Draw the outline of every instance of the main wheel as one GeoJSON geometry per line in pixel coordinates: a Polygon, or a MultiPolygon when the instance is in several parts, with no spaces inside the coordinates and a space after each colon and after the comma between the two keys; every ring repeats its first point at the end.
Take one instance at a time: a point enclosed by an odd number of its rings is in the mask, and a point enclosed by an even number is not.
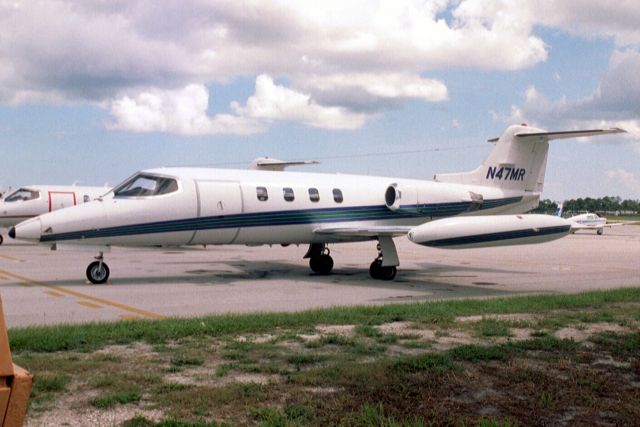
{"type": "Polygon", "coordinates": [[[377,259],[372,262],[369,269],[370,275],[373,279],[380,280],[393,280],[397,274],[397,270],[396,266],[382,266],[382,260],[377,259]]]}
{"type": "Polygon", "coordinates": [[[101,284],[106,282],[109,276],[110,272],[108,267],[106,263],[97,261],[93,261],[95,262],[90,263],[86,271],[86,275],[89,281],[94,284],[101,284]]]}
{"type": "Polygon", "coordinates": [[[603,229],[598,229],[597,231],[597,235],[603,235],[603,229]]]}
{"type": "Polygon", "coordinates": [[[2,245],[4,239],[2,235],[0,235],[0,245],[2,245]]]}
{"type": "Polygon", "coordinates": [[[380,276],[380,272],[382,268],[381,263],[382,265],[382,261],[379,259],[375,259],[371,264],[369,270],[370,275],[372,278],[377,280],[381,278],[380,276]]]}
{"type": "Polygon", "coordinates": [[[328,275],[332,271],[334,263],[330,255],[322,254],[322,255],[311,257],[309,263],[311,270],[318,274],[323,275],[328,275]]]}

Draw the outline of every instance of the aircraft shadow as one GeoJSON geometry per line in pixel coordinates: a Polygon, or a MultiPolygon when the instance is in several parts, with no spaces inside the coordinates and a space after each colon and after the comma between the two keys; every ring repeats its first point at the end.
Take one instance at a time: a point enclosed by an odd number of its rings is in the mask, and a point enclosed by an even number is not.
{"type": "MultiPolygon", "coordinates": [[[[519,292],[508,291],[482,286],[467,284],[469,275],[460,275],[459,284],[454,276],[446,276],[447,282],[442,281],[438,276],[428,276],[429,271],[418,268],[408,268],[400,269],[394,281],[384,281],[371,279],[367,268],[347,266],[337,266],[331,274],[326,276],[315,274],[305,265],[274,261],[212,261],[200,263],[201,268],[188,270],[183,274],[171,275],[154,275],[161,271],[148,270],[148,276],[119,276],[115,268],[107,284],[93,285],[83,278],[76,280],[42,280],[48,284],[56,286],[83,288],[88,286],[113,287],[132,285],[137,286],[166,286],[187,284],[210,287],[229,285],[240,285],[244,282],[257,282],[264,281],[265,285],[274,281],[293,281],[305,286],[328,284],[335,286],[376,288],[411,292],[410,295],[392,297],[396,302],[416,301],[439,298],[512,295],[519,292]],[[425,296],[416,295],[417,291],[425,296]]],[[[437,273],[447,273],[463,271],[474,271],[472,267],[460,269],[456,266],[439,266],[437,273]]],[[[484,282],[479,284],[490,285],[494,284],[484,282]]]]}

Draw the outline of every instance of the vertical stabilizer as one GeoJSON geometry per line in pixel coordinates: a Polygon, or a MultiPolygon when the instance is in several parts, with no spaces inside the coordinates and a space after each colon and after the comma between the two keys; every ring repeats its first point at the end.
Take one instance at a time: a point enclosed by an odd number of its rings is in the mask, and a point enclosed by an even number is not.
{"type": "Polygon", "coordinates": [[[438,174],[433,178],[439,182],[443,182],[496,187],[508,190],[521,191],[525,193],[540,193],[543,188],[549,143],[551,139],[571,138],[625,132],[624,130],[616,128],[608,129],[549,132],[524,125],[515,125],[507,128],[501,137],[489,142],[495,142],[495,146],[481,166],[471,172],[448,174],[438,174]]]}

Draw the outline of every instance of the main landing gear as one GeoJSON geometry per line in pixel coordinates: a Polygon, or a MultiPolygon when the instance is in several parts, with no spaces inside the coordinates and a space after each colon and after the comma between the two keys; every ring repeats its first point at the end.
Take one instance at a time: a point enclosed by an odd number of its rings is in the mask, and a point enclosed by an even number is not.
{"type": "Polygon", "coordinates": [[[312,271],[320,275],[328,275],[332,271],[334,263],[329,250],[324,244],[311,244],[307,253],[304,258],[309,258],[309,264],[312,271]]]}
{"type": "MultiPolygon", "coordinates": [[[[378,236],[378,255],[375,260],[371,263],[369,270],[370,275],[373,279],[380,280],[393,280],[397,273],[397,268],[399,261],[395,245],[391,236],[378,236]]],[[[309,264],[312,271],[320,275],[327,275],[332,271],[334,263],[329,251],[325,244],[321,243],[312,243],[304,257],[310,259],[309,264]]]]}
{"type": "Polygon", "coordinates": [[[89,281],[94,284],[101,284],[106,282],[109,276],[110,272],[109,268],[103,260],[103,252],[100,252],[98,256],[95,257],[96,261],[90,263],[86,270],[86,275],[89,281]]]}

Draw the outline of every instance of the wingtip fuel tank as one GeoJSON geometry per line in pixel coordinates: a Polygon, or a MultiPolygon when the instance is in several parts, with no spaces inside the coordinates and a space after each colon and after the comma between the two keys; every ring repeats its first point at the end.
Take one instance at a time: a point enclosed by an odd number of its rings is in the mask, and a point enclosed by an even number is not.
{"type": "Polygon", "coordinates": [[[470,216],[453,217],[432,221],[412,228],[408,234],[408,238],[413,242],[424,246],[451,249],[475,248],[539,243],[551,241],[562,237],[568,234],[570,229],[570,223],[562,218],[548,215],[530,214],[520,215],[470,216]]]}

